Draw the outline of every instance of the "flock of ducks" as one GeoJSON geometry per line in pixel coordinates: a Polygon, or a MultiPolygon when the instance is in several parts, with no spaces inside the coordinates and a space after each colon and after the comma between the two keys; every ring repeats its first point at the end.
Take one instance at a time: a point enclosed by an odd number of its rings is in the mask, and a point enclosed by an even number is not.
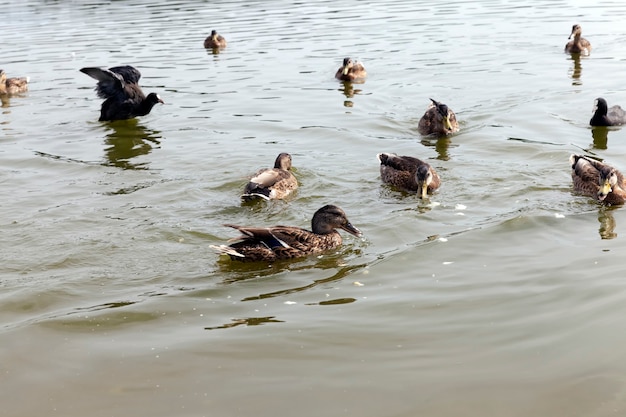
{"type": "MultiPolygon", "coordinates": [[[[271,261],[301,257],[335,248],[343,244],[339,229],[358,237],[362,236],[361,231],[351,224],[343,210],[336,205],[327,205],[314,212],[309,230],[293,226],[247,227],[230,224],[224,225],[240,231],[241,235],[230,245],[211,245],[218,253],[228,255],[231,259],[241,261],[271,261]]],[[[122,120],[147,115],[155,105],[164,102],[157,93],[144,94],[138,83],[142,75],[136,68],[127,65],[105,69],[97,67],[86,67],[79,70],[98,81],[95,89],[98,96],[103,99],[99,121],[122,120]]],[[[576,192],[591,197],[606,205],[618,205],[626,202],[626,178],[616,169],[595,159],[582,155],[572,155],[570,159],[573,187],[576,192]]],[[[393,153],[381,153],[376,156],[380,162],[380,176],[384,183],[403,191],[416,193],[420,198],[425,199],[439,188],[441,180],[434,168],[426,162],[411,156],[400,156],[393,153]]],[[[243,201],[282,199],[293,193],[298,187],[298,182],[292,172],[292,157],[287,153],[280,153],[276,159],[273,168],[260,169],[247,183],[241,196],[243,201]]],[[[447,105],[430,98],[431,103],[418,123],[418,132],[422,135],[448,136],[459,131],[459,125],[455,114],[447,105]]],[[[626,124],[626,113],[619,105],[609,108],[605,99],[596,98],[594,112],[590,126],[616,126],[626,124]]],[[[362,63],[346,57],[334,76],[340,81],[353,83],[363,83],[368,74],[362,63]]],[[[564,49],[566,53],[589,55],[592,48],[590,42],[582,37],[582,26],[575,24],[572,28],[569,40],[564,49]]],[[[28,77],[7,78],[5,70],[0,70],[0,95],[15,95],[27,91],[28,77]]],[[[204,42],[204,47],[218,52],[227,46],[226,39],[213,30],[204,42]]]]}

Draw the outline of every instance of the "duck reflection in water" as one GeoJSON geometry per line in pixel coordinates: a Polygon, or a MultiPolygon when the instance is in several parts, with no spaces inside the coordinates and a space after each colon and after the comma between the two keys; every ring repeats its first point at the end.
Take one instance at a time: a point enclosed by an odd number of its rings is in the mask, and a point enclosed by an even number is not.
{"type": "Polygon", "coordinates": [[[443,137],[437,138],[424,136],[421,140],[422,145],[429,147],[434,147],[438,155],[436,159],[446,161],[450,159],[448,151],[450,147],[454,147],[459,145],[453,145],[451,139],[448,137],[443,137]]]}
{"type": "Polygon", "coordinates": [[[581,54],[573,54],[567,58],[573,60],[573,68],[570,68],[568,72],[569,75],[572,79],[572,85],[582,85],[581,76],[582,72],[581,59],[581,54]]]}
{"type": "MultiPolygon", "coordinates": [[[[351,99],[356,95],[361,93],[363,91],[360,89],[355,89],[353,83],[350,81],[341,81],[341,87],[338,89],[346,98],[351,99]]],[[[354,104],[352,100],[344,100],[344,107],[353,107],[354,104]]]]}
{"type": "Polygon", "coordinates": [[[131,159],[148,154],[152,151],[153,147],[158,147],[162,138],[160,132],[145,127],[136,118],[107,123],[106,127],[111,130],[107,135],[104,143],[108,146],[104,149],[107,160],[106,165],[113,166],[125,169],[147,169],[148,162],[132,163],[131,159]]]}
{"type": "Polygon", "coordinates": [[[598,214],[598,220],[600,224],[599,233],[602,239],[612,239],[617,237],[617,233],[615,232],[616,222],[614,217],[612,211],[618,207],[608,207],[604,206],[599,209],[598,214]]]}
{"type": "Polygon", "coordinates": [[[608,146],[608,133],[609,129],[604,126],[599,126],[591,128],[593,143],[593,148],[597,149],[606,150],[608,146]]]}

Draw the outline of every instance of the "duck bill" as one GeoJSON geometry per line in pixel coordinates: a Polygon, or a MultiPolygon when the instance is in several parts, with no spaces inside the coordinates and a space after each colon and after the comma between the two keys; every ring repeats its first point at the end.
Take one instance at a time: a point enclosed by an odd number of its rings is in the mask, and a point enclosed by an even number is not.
{"type": "Polygon", "coordinates": [[[420,193],[421,199],[426,199],[428,198],[427,191],[428,187],[426,183],[424,182],[420,184],[420,193]]]}
{"type": "Polygon", "coordinates": [[[599,201],[603,201],[612,190],[611,186],[608,180],[605,180],[601,186],[599,190],[597,195],[599,201]]]}
{"type": "Polygon", "coordinates": [[[350,67],[347,65],[346,65],[343,70],[343,75],[347,75],[349,73],[350,67]]]}
{"type": "Polygon", "coordinates": [[[351,234],[357,237],[358,237],[362,236],[362,232],[351,224],[349,222],[344,225],[343,225],[342,229],[351,234]]]}
{"type": "Polygon", "coordinates": [[[450,120],[448,116],[447,116],[443,118],[444,127],[448,130],[453,130],[450,120]]]}

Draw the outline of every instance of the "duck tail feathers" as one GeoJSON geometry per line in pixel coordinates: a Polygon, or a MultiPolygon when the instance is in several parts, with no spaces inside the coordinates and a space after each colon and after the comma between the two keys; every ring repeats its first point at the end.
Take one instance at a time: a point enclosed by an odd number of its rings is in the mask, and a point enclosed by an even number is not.
{"type": "Polygon", "coordinates": [[[224,245],[210,245],[209,247],[217,252],[217,253],[222,254],[244,258],[246,256],[238,252],[231,247],[224,245]]]}

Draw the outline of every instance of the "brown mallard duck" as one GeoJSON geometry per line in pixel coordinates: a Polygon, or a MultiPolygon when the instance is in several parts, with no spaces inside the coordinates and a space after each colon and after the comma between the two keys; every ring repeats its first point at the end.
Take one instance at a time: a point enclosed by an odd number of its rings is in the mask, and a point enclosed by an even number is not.
{"type": "Polygon", "coordinates": [[[582,38],[582,29],[580,25],[574,23],[571,33],[569,37],[570,41],[566,44],[564,49],[566,53],[579,53],[583,55],[589,55],[591,51],[592,47],[590,43],[586,38],[582,38]]]}
{"type": "Polygon", "coordinates": [[[28,87],[29,77],[19,77],[7,78],[6,72],[0,68],[0,95],[10,95],[22,93],[28,91],[28,87]]]}
{"type": "Polygon", "coordinates": [[[624,204],[626,197],[626,180],[622,174],[616,169],[608,165],[593,159],[580,155],[571,155],[570,160],[574,190],[584,195],[589,196],[607,205],[619,205],[624,204]]]}
{"type": "Polygon", "coordinates": [[[431,98],[432,103],[420,120],[418,126],[418,130],[420,134],[425,135],[435,134],[438,135],[448,135],[459,131],[459,126],[454,112],[445,104],[438,102],[431,98]]]}
{"type": "Polygon", "coordinates": [[[204,40],[204,47],[208,49],[222,49],[226,47],[227,43],[226,39],[222,36],[218,34],[216,30],[212,30],[211,34],[204,40]]]}
{"type": "Polygon", "coordinates": [[[428,193],[432,193],[439,188],[441,181],[435,169],[427,163],[419,159],[409,156],[399,156],[393,153],[381,153],[377,155],[380,162],[380,173],[382,181],[405,191],[417,192],[422,199],[426,199],[428,193]]]}
{"type": "Polygon", "coordinates": [[[98,97],[105,99],[101,107],[100,121],[108,121],[129,119],[139,116],[148,115],[156,103],[164,103],[158,94],[150,93],[146,97],[138,84],[141,74],[137,69],[129,65],[105,69],[97,67],[89,67],[81,68],[80,71],[97,80],[96,90],[98,97]]]}
{"type": "Polygon", "coordinates": [[[245,187],[244,192],[241,197],[245,201],[255,200],[261,198],[266,200],[275,199],[281,199],[286,197],[298,188],[298,183],[295,177],[291,171],[292,165],[292,158],[290,154],[286,153],[280,153],[276,159],[273,168],[267,168],[259,170],[250,180],[245,187]]]}
{"type": "Polygon", "coordinates": [[[619,105],[615,105],[609,108],[605,99],[601,98],[596,98],[594,106],[594,114],[590,121],[590,126],[616,126],[626,124],[626,113],[619,105]]]}
{"type": "Polygon", "coordinates": [[[348,57],[343,59],[343,64],[337,71],[334,78],[344,81],[362,81],[367,77],[367,73],[364,67],[360,62],[356,61],[348,57]]]}
{"type": "Polygon", "coordinates": [[[312,231],[292,226],[254,227],[248,227],[226,224],[225,226],[234,228],[241,232],[242,236],[234,240],[240,240],[228,246],[224,245],[211,245],[211,248],[222,254],[228,254],[232,260],[243,261],[271,261],[301,257],[321,252],[338,247],[342,244],[342,238],[336,229],[341,229],[357,237],[362,235],[361,231],[352,225],[342,209],[334,205],[326,205],[315,212],[312,221],[312,231]]]}

